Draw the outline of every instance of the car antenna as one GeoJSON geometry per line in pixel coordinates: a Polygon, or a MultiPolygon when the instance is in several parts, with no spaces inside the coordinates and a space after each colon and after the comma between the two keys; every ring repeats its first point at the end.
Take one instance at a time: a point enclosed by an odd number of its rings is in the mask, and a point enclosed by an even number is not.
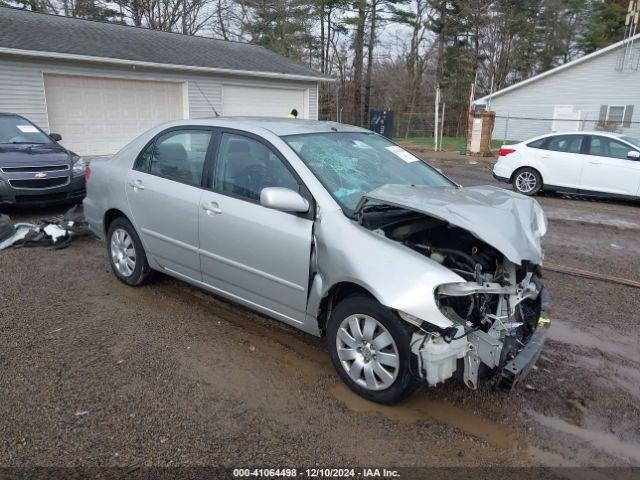
{"type": "Polygon", "coordinates": [[[216,117],[220,117],[220,116],[216,109],[205,94],[199,85],[197,81],[192,82],[194,83],[203,97],[207,102],[210,107],[213,111],[216,117]]]}

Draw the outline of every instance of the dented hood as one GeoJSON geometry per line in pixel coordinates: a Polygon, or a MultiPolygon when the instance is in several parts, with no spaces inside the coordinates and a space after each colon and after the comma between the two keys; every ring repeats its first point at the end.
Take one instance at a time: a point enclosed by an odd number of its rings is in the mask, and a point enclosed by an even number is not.
{"type": "MultiPolygon", "coordinates": [[[[543,258],[543,252],[540,239],[547,231],[547,219],[540,205],[533,199],[504,189],[491,186],[461,187],[435,187],[386,184],[365,195],[364,199],[414,210],[442,220],[468,231],[478,238],[495,248],[516,264],[521,264],[523,260],[541,263],[543,258]]],[[[362,200],[359,209],[365,204],[362,200]]]]}

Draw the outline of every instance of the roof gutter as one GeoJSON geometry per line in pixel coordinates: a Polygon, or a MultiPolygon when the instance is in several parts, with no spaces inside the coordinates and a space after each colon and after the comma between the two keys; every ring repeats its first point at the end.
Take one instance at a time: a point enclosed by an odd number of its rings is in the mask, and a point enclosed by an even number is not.
{"type": "Polygon", "coordinates": [[[23,56],[35,58],[54,59],[73,61],[79,61],[122,66],[138,67],[176,71],[185,71],[199,73],[215,73],[225,75],[239,75],[253,77],[267,78],[289,80],[335,82],[337,79],[331,77],[290,74],[284,73],[229,69],[223,68],[169,64],[103,57],[55,52],[27,50],[4,47],[0,47],[0,54],[23,56]]]}

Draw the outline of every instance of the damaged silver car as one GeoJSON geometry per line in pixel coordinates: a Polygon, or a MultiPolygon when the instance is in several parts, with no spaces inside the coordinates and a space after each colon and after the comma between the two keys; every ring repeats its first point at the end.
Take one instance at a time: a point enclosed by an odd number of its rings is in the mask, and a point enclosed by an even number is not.
{"type": "Polygon", "coordinates": [[[397,403],[423,382],[433,386],[454,378],[474,390],[484,378],[511,390],[532,368],[542,348],[545,331],[537,326],[546,298],[539,272],[543,256],[540,240],[547,228],[546,216],[535,200],[493,186],[462,188],[437,170],[381,136],[359,128],[335,123],[282,119],[220,118],[200,120],[186,120],[158,126],[137,138],[110,159],[96,160],[90,166],[84,212],[91,229],[105,240],[113,273],[131,287],[150,282],[158,271],[186,281],[310,333],[326,337],[328,351],[340,377],[357,394],[380,403],[397,403]]]}

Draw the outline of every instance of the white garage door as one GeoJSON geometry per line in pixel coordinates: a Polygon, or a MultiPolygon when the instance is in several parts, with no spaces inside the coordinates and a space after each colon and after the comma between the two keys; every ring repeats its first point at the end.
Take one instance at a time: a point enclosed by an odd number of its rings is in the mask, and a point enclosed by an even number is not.
{"type": "Polygon", "coordinates": [[[253,87],[252,86],[223,85],[223,110],[225,116],[257,116],[286,117],[293,109],[297,109],[300,118],[308,118],[308,111],[306,103],[306,90],[300,89],[253,87]]]}
{"type": "Polygon", "coordinates": [[[58,75],[46,75],[45,76],[45,90],[50,132],[59,133],[63,136],[62,145],[80,155],[108,155],[114,153],[139,134],[160,123],[183,118],[183,95],[182,84],[176,83],[58,75]]]}

